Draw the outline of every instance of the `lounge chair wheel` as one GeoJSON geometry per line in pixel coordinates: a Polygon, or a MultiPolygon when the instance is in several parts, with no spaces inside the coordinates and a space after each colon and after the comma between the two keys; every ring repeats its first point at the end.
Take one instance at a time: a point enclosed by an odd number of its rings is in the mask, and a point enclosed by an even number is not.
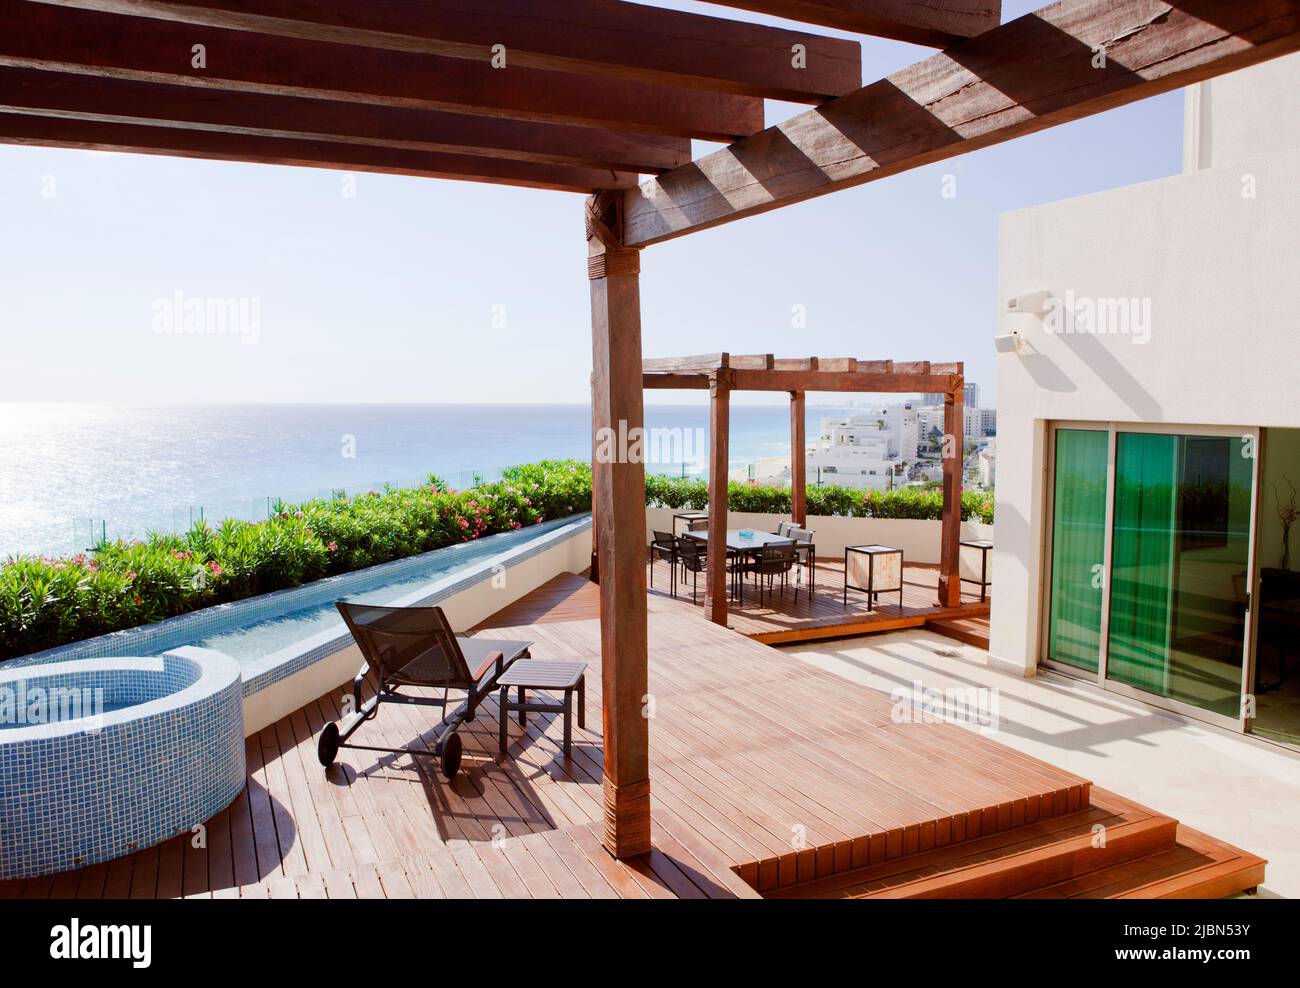
{"type": "Polygon", "coordinates": [[[329,723],[323,730],[318,741],[318,758],[322,766],[329,767],[335,760],[340,744],[340,733],[336,723],[329,723]]]}
{"type": "Polygon", "coordinates": [[[459,770],[462,754],[462,742],[458,732],[453,731],[443,741],[441,753],[441,769],[446,779],[452,780],[459,770]]]}

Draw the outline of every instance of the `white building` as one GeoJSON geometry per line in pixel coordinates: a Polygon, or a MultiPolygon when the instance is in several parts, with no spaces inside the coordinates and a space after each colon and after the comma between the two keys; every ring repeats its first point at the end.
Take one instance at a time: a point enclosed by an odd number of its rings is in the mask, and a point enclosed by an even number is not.
{"type": "Polygon", "coordinates": [[[996,441],[989,441],[978,451],[977,458],[978,481],[981,487],[987,490],[993,490],[995,486],[996,474],[996,441]]]}
{"type": "Polygon", "coordinates": [[[996,436],[997,427],[997,409],[964,406],[963,410],[964,424],[964,434],[967,439],[974,439],[996,436]]]}
{"type": "MultiPolygon", "coordinates": [[[[968,407],[979,407],[979,385],[969,381],[964,387],[963,398],[964,404],[968,407]]],[[[942,406],[944,402],[944,395],[937,393],[928,393],[922,396],[922,406],[942,406]]]]}
{"type": "Polygon", "coordinates": [[[998,665],[1030,676],[1044,665],[1112,691],[1225,727],[1285,742],[1300,743],[1300,674],[1287,676],[1286,652],[1300,637],[1300,536],[1284,568],[1280,516],[1300,475],[1300,57],[1291,56],[1194,86],[1186,94],[1184,173],[1167,179],[1005,214],[1000,226],[999,334],[1019,333],[1020,345],[998,353],[999,453],[990,652],[998,665]],[[1041,315],[1006,312],[1006,300],[1041,291],[1051,293],[1041,315]]]}
{"type": "Polygon", "coordinates": [[[809,480],[861,489],[881,490],[900,485],[906,480],[901,471],[915,460],[920,437],[918,415],[909,403],[867,410],[844,416],[822,417],[819,437],[808,447],[806,467],[809,480]]]}

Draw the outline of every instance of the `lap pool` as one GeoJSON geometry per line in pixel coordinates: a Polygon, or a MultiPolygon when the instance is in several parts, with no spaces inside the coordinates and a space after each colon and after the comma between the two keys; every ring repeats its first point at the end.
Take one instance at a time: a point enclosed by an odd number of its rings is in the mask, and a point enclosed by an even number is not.
{"type": "Polygon", "coordinates": [[[110,634],[11,661],[6,666],[74,659],[156,655],[188,645],[227,655],[241,666],[245,696],[334,652],[351,640],[334,604],[339,600],[395,606],[433,604],[500,567],[511,565],[590,527],[590,515],[580,515],[495,535],[262,596],[208,608],[151,625],[110,634]]]}

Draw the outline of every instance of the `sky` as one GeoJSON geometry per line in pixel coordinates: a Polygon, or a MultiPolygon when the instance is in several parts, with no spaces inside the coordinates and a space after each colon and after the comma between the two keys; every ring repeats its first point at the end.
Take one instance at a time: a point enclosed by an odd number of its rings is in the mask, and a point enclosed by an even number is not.
{"type": "MultiPolygon", "coordinates": [[[[93,400],[143,402],[587,402],[591,358],[582,197],[572,194],[375,174],[0,145],[0,400],[93,400]],[[241,300],[243,335],[170,332],[169,320],[193,298],[241,300]]],[[[1007,211],[1175,174],[1181,163],[1182,92],[1174,92],[998,146],[648,248],[642,254],[643,349],[647,357],[719,352],[964,361],[986,404],[993,404],[998,216],[1007,211]],[[806,314],[804,329],[791,326],[796,305],[806,314]],[[955,197],[942,195],[948,175],[955,179],[955,197]]],[[[863,38],[864,82],[880,78],[930,54],[927,48],[863,38]]],[[[658,5],[772,23],[779,21],[707,4],[664,1],[658,5]]],[[[768,125],[806,108],[768,102],[768,125]]],[[[1003,0],[1003,21],[1042,4],[1003,0]]],[[[737,400],[784,400],[755,394],[737,400]]]]}

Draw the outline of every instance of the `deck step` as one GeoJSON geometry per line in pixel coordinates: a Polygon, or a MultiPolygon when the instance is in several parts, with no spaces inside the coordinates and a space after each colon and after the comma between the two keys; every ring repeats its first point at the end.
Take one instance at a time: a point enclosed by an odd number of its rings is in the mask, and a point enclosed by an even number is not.
{"type": "Polygon", "coordinates": [[[862,898],[1000,898],[1014,896],[1041,886],[1172,849],[1175,845],[1177,821],[1166,817],[1153,818],[1107,827],[1105,831],[1070,837],[1055,843],[981,861],[967,861],[932,876],[919,876],[903,883],[863,894],[862,898]]]}
{"type": "Polygon", "coordinates": [[[946,637],[987,651],[989,647],[989,618],[984,616],[965,618],[958,617],[942,618],[931,618],[926,620],[924,627],[946,637]]]}
{"type": "Polygon", "coordinates": [[[849,871],[768,894],[785,898],[1112,898],[1221,897],[1252,889],[1264,880],[1264,860],[1181,825],[1177,821],[1105,791],[1094,789],[1092,803],[1087,809],[985,837],[849,871]]]}
{"type": "Polygon", "coordinates": [[[1177,822],[1161,815],[1118,821],[1103,813],[1088,811],[1059,819],[1059,827],[1020,828],[998,836],[1002,840],[969,842],[948,847],[939,852],[841,874],[820,888],[790,889],[791,895],[846,898],[998,898],[1014,896],[1073,877],[1174,847],[1177,822]]]}
{"type": "Polygon", "coordinates": [[[1022,898],[1218,898],[1252,890],[1264,880],[1266,862],[1262,859],[1180,825],[1175,847],[1168,851],[1143,857],[1026,893],[1022,898]]]}

